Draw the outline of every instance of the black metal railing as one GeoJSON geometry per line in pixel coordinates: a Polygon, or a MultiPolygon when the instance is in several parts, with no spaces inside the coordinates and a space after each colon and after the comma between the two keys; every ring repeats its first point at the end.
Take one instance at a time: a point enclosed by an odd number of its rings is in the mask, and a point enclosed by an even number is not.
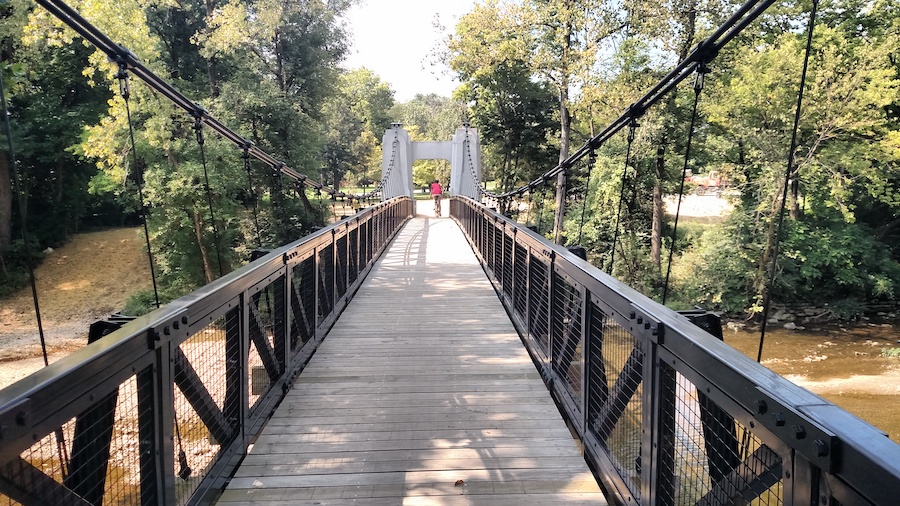
{"type": "Polygon", "coordinates": [[[808,391],[793,384],[721,342],[687,318],[643,296],[560,246],[468,198],[454,198],[450,204],[451,216],[459,222],[553,394],[583,443],[586,458],[596,471],[611,500],[621,504],[667,505],[772,504],[806,505],[895,504],[900,496],[900,446],[870,425],[808,391]]]}
{"type": "Polygon", "coordinates": [[[197,291],[133,321],[71,355],[0,391],[0,504],[47,505],[172,505],[208,503],[214,498],[292,382],[349,301],[391,238],[413,213],[413,201],[404,197],[384,202],[271,253],[197,291]]]}

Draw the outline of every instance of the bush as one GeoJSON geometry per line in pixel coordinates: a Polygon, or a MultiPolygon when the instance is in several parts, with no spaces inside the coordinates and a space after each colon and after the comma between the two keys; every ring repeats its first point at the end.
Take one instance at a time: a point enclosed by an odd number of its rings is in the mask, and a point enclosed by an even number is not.
{"type": "Polygon", "coordinates": [[[900,348],[887,348],[882,349],[881,356],[889,358],[900,358],[900,348]]]}
{"type": "Polygon", "coordinates": [[[123,314],[131,316],[140,316],[148,313],[156,309],[155,298],[153,288],[139,291],[129,296],[122,311],[123,314]]]}
{"type": "Polygon", "coordinates": [[[29,248],[25,249],[25,242],[21,239],[13,240],[2,259],[3,264],[0,270],[0,297],[8,297],[28,285],[29,281],[28,264],[35,268],[44,257],[36,240],[33,236],[29,242],[29,248]]]}

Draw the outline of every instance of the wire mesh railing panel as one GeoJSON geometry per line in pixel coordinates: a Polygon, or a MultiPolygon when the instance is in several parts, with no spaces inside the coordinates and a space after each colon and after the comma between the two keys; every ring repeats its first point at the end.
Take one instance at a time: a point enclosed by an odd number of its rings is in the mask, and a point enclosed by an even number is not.
{"type": "Polygon", "coordinates": [[[346,294],[347,288],[347,274],[349,258],[347,253],[348,241],[347,235],[343,235],[336,240],[335,259],[335,278],[336,298],[341,298],[346,294]]]}
{"type": "Polygon", "coordinates": [[[514,310],[523,320],[527,310],[528,283],[527,274],[528,270],[527,263],[524,259],[527,258],[528,253],[527,249],[517,242],[515,245],[515,259],[513,271],[514,282],[513,303],[514,310]]]}
{"type": "Polygon", "coordinates": [[[12,460],[0,469],[0,478],[4,483],[0,497],[0,504],[8,505],[31,504],[36,499],[45,504],[65,504],[78,497],[73,491],[62,485],[69,474],[69,452],[72,447],[76,421],[72,419],[51,434],[39,439],[16,459],[12,460]]]}
{"type": "Polygon", "coordinates": [[[292,354],[299,352],[303,345],[315,335],[316,319],[315,313],[316,309],[316,287],[315,257],[311,256],[296,265],[291,270],[292,275],[291,292],[291,317],[290,338],[292,354]]]}
{"type": "Polygon", "coordinates": [[[485,262],[489,270],[493,272],[495,271],[495,257],[494,246],[495,244],[494,237],[496,230],[492,223],[485,223],[485,249],[484,256],[485,262]]]}
{"type": "Polygon", "coordinates": [[[282,284],[280,281],[271,284],[261,291],[251,296],[248,308],[250,340],[248,367],[249,404],[252,413],[260,398],[270,389],[272,384],[279,378],[284,369],[283,329],[282,320],[285,310],[281,293],[282,284]]]}
{"type": "Polygon", "coordinates": [[[491,249],[492,265],[491,267],[497,280],[502,283],[503,269],[503,244],[505,234],[502,227],[494,226],[492,229],[492,238],[491,249]]]}
{"type": "Polygon", "coordinates": [[[478,225],[480,229],[480,251],[481,255],[490,267],[489,254],[489,240],[491,227],[488,219],[484,215],[478,217],[478,225]]]}
{"type": "Polygon", "coordinates": [[[513,291],[513,238],[509,234],[503,233],[501,236],[503,241],[502,258],[502,289],[506,296],[511,298],[513,291]]]}
{"type": "Polygon", "coordinates": [[[550,266],[537,256],[532,254],[529,265],[529,320],[528,325],[530,336],[542,351],[545,357],[550,357],[550,338],[549,334],[550,326],[549,318],[550,266]]]}
{"type": "Polygon", "coordinates": [[[554,271],[554,277],[551,307],[552,334],[552,365],[557,377],[563,379],[566,390],[569,394],[577,412],[571,414],[576,421],[581,418],[580,413],[582,409],[582,375],[583,359],[582,326],[582,295],[579,289],[562,276],[554,271]]]}
{"type": "Polygon", "coordinates": [[[236,434],[237,420],[227,414],[226,404],[232,405],[240,390],[232,375],[239,369],[233,364],[228,368],[229,354],[235,352],[233,342],[240,326],[239,311],[231,311],[227,315],[215,319],[173,351],[173,374],[175,382],[174,413],[175,454],[176,474],[179,478],[176,484],[176,494],[177,504],[186,504],[207,474],[218,456],[222,447],[231,441],[236,434]]]}
{"type": "Polygon", "coordinates": [[[146,435],[151,418],[141,416],[136,377],[132,376],[112,392],[100,398],[77,417],[37,442],[17,459],[7,464],[0,472],[5,485],[3,489],[11,495],[0,495],[0,504],[21,504],[15,499],[17,489],[32,498],[18,497],[27,504],[34,504],[34,499],[43,504],[75,504],[83,500],[89,503],[119,506],[141,505],[141,477],[150,475],[151,471],[145,468],[153,462],[142,458],[142,434],[146,435]]]}
{"type": "MultiPolygon", "coordinates": [[[[133,376],[119,387],[117,392],[109,396],[97,404],[108,403],[107,407],[115,406],[111,444],[109,448],[109,465],[106,471],[103,505],[141,505],[141,476],[145,476],[151,471],[146,468],[152,465],[148,459],[142,459],[141,434],[151,433],[153,429],[146,426],[153,420],[147,416],[140,417],[139,409],[137,377],[133,376]]],[[[106,431],[105,420],[92,421],[92,426],[86,429],[91,432],[106,431]]],[[[71,459],[76,460],[75,447],[71,459]]],[[[73,483],[82,481],[72,477],[73,483]]],[[[70,468],[70,476],[76,471],[70,468]]],[[[86,470],[92,473],[98,472],[91,469],[86,470]]],[[[106,416],[103,412],[99,416],[106,416]]]]}
{"type": "Polygon", "coordinates": [[[318,255],[318,322],[321,323],[330,315],[333,309],[334,299],[334,249],[332,245],[329,245],[320,249],[318,255]]]}
{"type": "Polygon", "coordinates": [[[358,278],[361,266],[360,267],[359,252],[359,228],[349,231],[349,258],[348,269],[349,281],[352,285],[358,278]]]}
{"type": "Polygon", "coordinates": [[[592,433],[602,446],[619,475],[636,499],[640,501],[641,485],[640,461],[642,432],[642,399],[643,351],[642,343],[591,301],[588,326],[590,358],[587,367],[588,393],[586,401],[587,421],[586,431],[592,433]]]}
{"type": "Polygon", "coordinates": [[[750,429],[739,424],[691,382],[666,364],[661,364],[660,401],[661,422],[660,427],[659,483],[658,491],[660,503],[680,505],[749,504],[761,506],[782,505],[783,490],[782,475],[782,458],[751,433],[750,429]]]}

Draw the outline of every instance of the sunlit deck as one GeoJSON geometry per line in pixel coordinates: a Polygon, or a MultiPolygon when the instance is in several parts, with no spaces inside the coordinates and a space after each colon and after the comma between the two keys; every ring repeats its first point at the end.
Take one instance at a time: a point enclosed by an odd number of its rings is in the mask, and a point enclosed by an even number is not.
{"type": "Polygon", "coordinates": [[[454,220],[417,217],[408,223],[378,263],[268,423],[218,502],[222,504],[530,504],[603,504],[607,503],[492,287],[454,220]]]}

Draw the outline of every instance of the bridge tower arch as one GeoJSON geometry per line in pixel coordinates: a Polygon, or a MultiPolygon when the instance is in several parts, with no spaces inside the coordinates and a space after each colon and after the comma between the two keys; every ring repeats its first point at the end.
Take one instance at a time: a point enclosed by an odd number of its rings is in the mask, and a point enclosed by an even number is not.
{"type": "Polygon", "coordinates": [[[384,182],[382,190],[382,201],[399,196],[413,197],[413,182],[412,167],[414,160],[443,159],[451,163],[451,176],[448,191],[450,195],[464,195],[477,200],[481,195],[480,183],[482,175],[480,141],[476,129],[466,125],[457,129],[451,141],[411,141],[408,132],[398,123],[394,123],[391,129],[386,130],[383,139],[382,178],[384,182]]]}

